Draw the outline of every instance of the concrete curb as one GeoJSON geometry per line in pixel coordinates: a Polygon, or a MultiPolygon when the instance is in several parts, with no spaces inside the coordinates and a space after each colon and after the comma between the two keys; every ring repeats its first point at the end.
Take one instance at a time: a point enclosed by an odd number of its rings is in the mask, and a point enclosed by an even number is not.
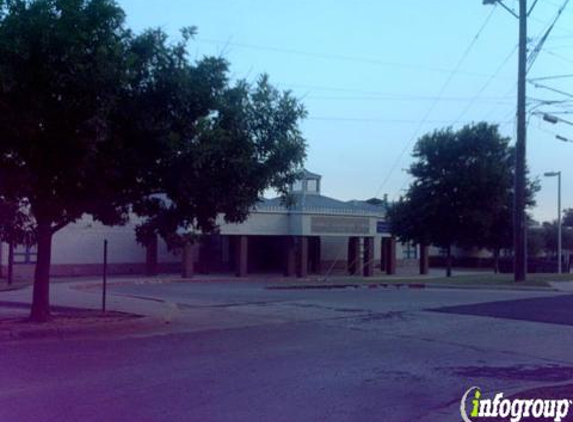
{"type": "Polygon", "coordinates": [[[350,283],[346,284],[331,284],[313,285],[315,284],[307,285],[302,284],[300,285],[276,286],[269,286],[265,289],[272,290],[325,290],[348,289],[366,289],[387,288],[391,288],[393,287],[397,289],[405,288],[414,289],[424,289],[428,287],[425,283],[366,283],[362,284],[356,283],[350,283]]]}
{"type": "MultiPolygon", "coordinates": [[[[358,283],[354,282],[342,283],[319,284],[315,281],[307,280],[305,285],[304,279],[297,283],[293,283],[289,280],[284,280],[287,284],[281,285],[281,280],[274,280],[270,282],[267,280],[256,280],[267,284],[264,289],[273,290],[324,290],[347,289],[375,289],[379,288],[386,289],[454,289],[477,290],[531,291],[558,292],[563,291],[555,287],[531,286],[518,286],[499,284],[486,285],[484,284],[438,284],[422,282],[404,283],[387,283],[383,282],[375,283],[358,283]]],[[[112,281],[108,282],[108,286],[122,286],[145,285],[177,283],[196,283],[237,282],[237,278],[229,278],[212,280],[208,279],[194,278],[187,279],[177,278],[168,278],[164,279],[152,279],[130,280],[112,281]]],[[[101,288],[101,282],[89,282],[70,286],[70,288],[77,290],[93,290],[101,288]]],[[[139,296],[132,296],[138,299],[146,299],[145,297],[139,296]]]]}
{"type": "Polygon", "coordinates": [[[535,286],[522,286],[498,285],[467,285],[445,284],[417,283],[349,283],[347,284],[328,284],[318,285],[310,284],[306,285],[272,286],[267,287],[268,290],[324,290],[347,289],[377,289],[375,288],[389,289],[393,288],[398,289],[454,289],[477,290],[493,290],[516,291],[535,291],[556,292],[560,290],[551,287],[535,286]]]}
{"type": "MultiPolygon", "coordinates": [[[[106,282],[108,287],[113,286],[153,285],[179,283],[199,284],[202,283],[206,284],[215,283],[237,283],[244,282],[265,284],[272,283],[290,282],[293,278],[280,278],[271,280],[263,278],[239,278],[235,277],[219,278],[180,278],[142,279],[110,281],[106,282]]],[[[83,291],[98,290],[102,288],[102,281],[93,281],[85,282],[69,282],[71,289],[83,291]]],[[[301,279],[301,281],[309,283],[316,282],[318,279],[311,278],[301,279]]]]}
{"type": "Polygon", "coordinates": [[[435,284],[437,285],[429,285],[428,288],[445,289],[456,289],[479,290],[491,290],[514,291],[533,291],[554,292],[558,292],[559,290],[552,287],[536,286],[523,286],[501,285],[464,285],[462,286],[453,284],[451,285],[447,284],[441,285],[435,284]]]}
{"type": "MultiPolygon", "coordinates": [[[[67,312],[74,313],[96,311],[91,308],[84,308],[67,306],[57,305],[50,305],[50,310],[53,312],[67,312]]],[[[7,308],[12,308],[25,309],[29,311],[31,304],[28,302],[4,301],[0,301],[0,307],[7,308]]]]}
{"type": "Polygon", "coordinates": [[[161,322],[157,319],[152,317],[143,317],[135,316],[125,320],[117,321],[103,321],[88,325],[83,325],[61,326],[53,325],[44,327],[40,326],[28,327],[24,326],[16,327],[0,328],[0,342],[26,340],[58,339],[62,340],[72,338],[88,336],[90,337],[107,334],[116,335],[123,335],[132,333],[136,334],[146,329],[155,328],[161,326],[161,322]]]}

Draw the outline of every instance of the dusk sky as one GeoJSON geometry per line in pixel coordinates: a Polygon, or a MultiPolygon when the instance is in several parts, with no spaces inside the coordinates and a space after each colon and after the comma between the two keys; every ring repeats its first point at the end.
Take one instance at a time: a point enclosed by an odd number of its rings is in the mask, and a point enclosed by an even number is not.
{"type": "MultiPolygon", "coordinates": [[[[481,0],[415,0],[401,1],[359,0],[304,1],[300,0],[212,0],[208,1],[172,0],[121,0],[130,27],[138,31],[148,27],[161,27],[177,40],[180,27],[195,25],[200,32],[188,48],[194,58],[210,55],[222,56],[230,62],[232,78],[253,81],[262,73],[268,73],[273,83],[282,89],[290,89],[305,105],[310,115],[302,126],[308,145],[307,169],[323,174],[323,194],[343,199],[364,199],[387,194],[391,200],[398,198],[410,181],[405,169],[409,166],[413,147],[418,137],[435,129],[485,120],[500,125],[501,133],[514,139],[515,127],[518,21],[501,7],[483,6],[481,0]]],[[[542,177],[545,171],[563,171],[563,208],[573,207],[573,144],[554,139],[557,134],[573,140],[573,127],[567,123],[550,124],[531,113],[529,120],[527,155],[532,177],[540,177],[542,190],[533,216],[541,221],[556,217],[557,180],[542,177]]],[[[573,74],[573,3],[563,12],[528,74],[529,79],[573,74]]],[[[573,101],[538,107],[537,100],[566,101],[573,98],[528,83],[529,111],[559,112],[561,118],[573,121],[573,101]]],[[[540,0],[529,19],[530,51],[555,17],[564,0],[540,0]]],[[[573,76],[537,82],[573,94],[573,76]]],[[[517,7],[517,0],[506,0],[507,5],[517,7]]]]}

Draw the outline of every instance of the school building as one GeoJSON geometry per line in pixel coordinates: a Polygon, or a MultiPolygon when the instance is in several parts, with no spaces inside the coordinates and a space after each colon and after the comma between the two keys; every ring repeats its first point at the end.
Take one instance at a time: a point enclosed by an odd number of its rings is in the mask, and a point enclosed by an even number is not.
{"type": "MultiPolygon", "coordinates": [[[[87,217],[61,230],[53,236],[51,276],[91,276],[101,274],[102,270],[104,239],[108,244],[108,274],[136,274],[181,273],[185,278],[198,274],[232,274],[242,277],[252,274],[279,274],[289,277],[305,277],[311,274],[350,274],[368,277],[381,273],[394,274],[398,267],[411,267],[427,272],[428,261],[427,248],[398,243],[390,234],[386,217],[387,203],[374,204],[363,201],[341,201],[321,194],[322,176],[305,170],[298,181],[291,187],[292,205],[286,206],[280,198],[264,199],[255,206],[246,221],[240,224],[226,224],[220,217],[218,233],[203,237],[202,241],[175,252],[169,251],[161,239],[145,248],[137,244],[135,237],[136,220],[119,227],[107,227],[87,217]]],[[[36,255],[34,247],[15,247],[12,251],[12,272],[14,278],[32,277],[36,255]]],[[[2,276],[6,276],[10,254],[9,246],[2,243],[0,253],[2,276]]]]}

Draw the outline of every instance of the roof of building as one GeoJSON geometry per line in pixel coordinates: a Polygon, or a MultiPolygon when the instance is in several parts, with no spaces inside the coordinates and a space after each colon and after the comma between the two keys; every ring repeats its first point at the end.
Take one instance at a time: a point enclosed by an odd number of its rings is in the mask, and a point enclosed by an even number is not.
{"type": "MultiPolygon", "coordinates": [[[[364,201],[357,200],[345,201],[338,200],[333,198],[318,194],[310,195],[304,195],[301,193],[294,193],[290,195],[295,204],[289,208],[295,210],[334,210],[340,212],[347,211],[353,213],[361,212],[372,213],[386,213],[386,206],[382,205],[373,205],[364,201]]],[[[265,199],[258,205],[258,208],[273,207],[279,207],[284,206],[283,198],[278,197],[277,198],[265,199]]]]}
{"type": "Polygon", "coordinates": [[[322,176],[316,173],[311,172],[306,169],[303,169],[301,175],[303,179],[321,179],[322,177],[322,176]]]}
{"type": "MultiPolygon", "coordinates": [[[[264,198],[259,202],[255,208],[259,210],[272,209],[286,212],[291,211],[317,211],[326,213],[345,214],[343,213],[356,214],[385,214],[387,210],[387,205],[385,201],[379,205],[375,205],[368,202],[359,200],[343,201],[320,194],[320,181],[314,190],[308,190],[306,183],[303,183],[301,189],[297,190],[291,189],[289,196],[289,203],[292,199],[292,205],[286,206],[284,200],[280,197],[269,199],[264,198]]],[[[311,179],[320,180],[322,176],[304,169],[300,173],[300,180],[307,180],[311,179]]]]}

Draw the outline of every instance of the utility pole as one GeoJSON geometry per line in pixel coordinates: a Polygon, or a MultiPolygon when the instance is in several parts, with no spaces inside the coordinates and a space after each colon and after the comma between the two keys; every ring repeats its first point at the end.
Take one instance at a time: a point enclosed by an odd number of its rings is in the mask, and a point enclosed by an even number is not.
{"type": "Polygon", "coordinates": [[[514,223],[514,282],[521,282],[526,280],[527,268],[526,239],[525,199],[526,147],[526,137],[527,133],[526,122],[526,73],[527,51],[527,19],[528,13],[527,0],[519,0],[519,46],[518,69],[517,120],[517,137],[515,151],[516,151],[515,184],[514,223]]]}
{"type": "Polygon", "coordinates": [[[561,213],[562,215],[561,206],[561,171],[556,171],[552,172],[548,172],[544,173],[544,176],[549,177],[558,177],[557,207],[557,223],[558,227],[557,240],[557,270],[558,274],[562,274],[562,263],[561,259],[562,255],[562,230],[561,213]]]}
{"type": "Polygon", "coordinates": [[[108,243],[107,239],[104,240],[103,255],[103,272],[102,295],[102,312],[106,313],[107,284],[107,280],[108,252],[108,243]]]}
{"type": "Polygon", "coordinates": [[[532,8],[528,10],[527,0],[519,0],[519,13],[517,14],[501,0],[482,0],[483,4],[499,4],[519,20],[518,76],[517,111],[517,136],[515,148],[516,159],[514,188],[515,194],[513,216],[514,248],[514,282],[526,281],[527,267],[526,239],[527,225],[525,211],[526,169],[526,137],[527,133],[526,122],[526,100],[527,46],[527,19],[538,0],[534,1],[532,8]]]}
{"type": "Polygon", "coordinates": [[[561,202],[561,173],[559,170],[558,175],[558,273],[561,274],[562,272],[562,224],[561,217],[562,219],[561,202]]]}

